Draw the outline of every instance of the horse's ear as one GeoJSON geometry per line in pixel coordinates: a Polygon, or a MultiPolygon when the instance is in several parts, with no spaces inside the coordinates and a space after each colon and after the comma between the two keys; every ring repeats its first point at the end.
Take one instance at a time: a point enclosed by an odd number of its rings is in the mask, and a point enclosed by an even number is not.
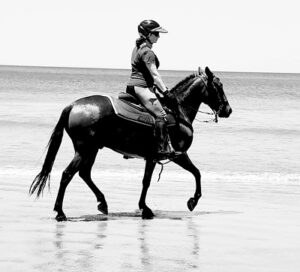
{"type": "Polygon", "coordinates": [[[206,67],[205,70],[206,76],[207,74],[208,79],[213,79],[214,75],[208,67],[206,67]]]}
{"type": "Polygon", "coordinates": [[[198,67],[198,74],[200,75],[204,73],[203,69],[200,67],[198,67]]]}

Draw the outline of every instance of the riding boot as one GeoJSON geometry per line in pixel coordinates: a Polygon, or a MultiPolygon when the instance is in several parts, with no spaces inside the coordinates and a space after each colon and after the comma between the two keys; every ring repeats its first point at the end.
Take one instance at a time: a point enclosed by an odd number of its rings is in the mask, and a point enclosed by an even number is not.
{"type": "Polygon", "coordinates": [[[157,117],[155,121],[155,133],[156,145],[157,149],[156,152],[159,160],[160,159],[166,159],[172,157],[175,153],[175,152],[170,143],[166,125],[166,119],[163,117],[157,117]]]}

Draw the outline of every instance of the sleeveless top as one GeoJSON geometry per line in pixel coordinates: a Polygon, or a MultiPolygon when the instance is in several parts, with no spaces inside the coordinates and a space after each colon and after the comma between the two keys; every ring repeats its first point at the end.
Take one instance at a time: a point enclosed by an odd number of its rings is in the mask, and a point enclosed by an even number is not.
{"type": "Polygon", "coordinates": [[[159,65],[159,61],[157,57],[153,51],[146,44],[142,44],[139,48],[135,47],[132,53],[131,61],[131,65],[132,69],[130,79],[128,83],[128,86],[135,86],[147,88],[152,88],[154,84],[154,81],[152,76],[146,65],[146,63],[154,63],[158,69],[159,65]]]}

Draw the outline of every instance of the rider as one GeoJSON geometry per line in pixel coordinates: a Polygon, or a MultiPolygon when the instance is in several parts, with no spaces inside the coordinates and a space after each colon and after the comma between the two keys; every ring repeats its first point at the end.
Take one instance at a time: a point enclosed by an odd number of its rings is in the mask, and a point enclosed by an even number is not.
{"type": "Polygon", "coordinates": [[[135,95],[146,108],[156,117],[155,126],[155,134],[157,141],[157,153],[159,157],[163,158],[175,155],[175,152],[171,145],[166,127],[166,113],[154,92],[155,87],[168,99],[172,99],[172,96],[163,81],[158,71],[159,61],[152,49],[153,44],[157,42],[160,34],[169,32],[163,28],[154,20],[143,20],[138,26],[138,32],[140,36],[136,41],[136,45],[132,53],[131,60],[132,72],[127,87],[127,92],[135,95]]]}

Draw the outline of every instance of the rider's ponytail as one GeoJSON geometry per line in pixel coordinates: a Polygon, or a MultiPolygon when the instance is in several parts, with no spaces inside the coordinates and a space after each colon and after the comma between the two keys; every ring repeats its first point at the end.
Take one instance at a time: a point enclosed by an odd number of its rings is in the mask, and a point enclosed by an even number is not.
{"type": "Polygon", "coordinates": [[[136,40],[136,44],[137,48],[141,48],[140,47],[144,42],[145,44],[146,38],[141,36],[142,37],[140,37],[136,40]]]}

